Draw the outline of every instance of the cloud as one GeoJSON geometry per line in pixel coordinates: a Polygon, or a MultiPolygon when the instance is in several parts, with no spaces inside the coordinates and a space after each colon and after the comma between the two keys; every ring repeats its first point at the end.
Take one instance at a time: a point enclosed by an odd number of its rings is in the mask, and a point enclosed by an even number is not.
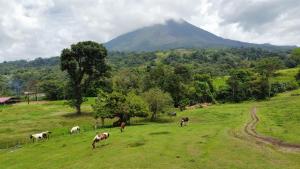
{"type": "Polygon", "coordinates": [[[128,0],[74,0],[70,1],[60,0],[45,0],[41,1],[31,0],[12,0],[8,1],[0,0],[0,62],[6,60],[29,59],[59,55],[62,49],[68,47],[73,43],[84,40],[93,40],[103,43],[117,36],[141,27],[157,23],[163,23],[165,20],[173,18],[178,19],[182,18],[193,24],[225,38],[257,43],[269,43],[281,45],[300,45],[300,40],[299,36],[300,32],[300,1],[296,0],[234,0],[230,1],[222,0],[128,0]]]}

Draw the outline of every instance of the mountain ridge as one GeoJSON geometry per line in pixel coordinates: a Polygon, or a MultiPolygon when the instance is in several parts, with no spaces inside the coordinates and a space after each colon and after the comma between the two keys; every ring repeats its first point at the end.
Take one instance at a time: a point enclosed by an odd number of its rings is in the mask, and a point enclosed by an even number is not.
{"type": "Polygon", "coordinates": [[[184,20],[177,21],[172,19],[167,21],[163,24],[156,24],[149,26],[141,28],[135,30],[121,35],[111,40],[104,44],[109,50],[114,51],[149,51],[164,50],[180,48],[211,48],[234,47],[256,47],[268,49],[280,49],[293,48],[297,46],[279,46],[268,44],[257,44],[227,39],[221,37],[214,34],[189,23],[184,20]]]}

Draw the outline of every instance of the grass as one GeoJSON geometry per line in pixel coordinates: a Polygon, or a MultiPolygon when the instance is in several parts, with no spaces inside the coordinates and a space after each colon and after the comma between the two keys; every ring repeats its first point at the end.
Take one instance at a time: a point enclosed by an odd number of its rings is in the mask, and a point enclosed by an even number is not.
{"type": "MultiPolygon", "coordinates": [[[[28,168],[53,169],[62,168],[66,169],[77,168],[95,169],[100,168],[184,168],[245,169],[258,169],[263,168],[282,169],[293,169],[300,168],[300,153],[281,152],[272,146],[256,143],[243,133],[243,128],[246,122],[250,120],[249,112],[252,107],[256,106],[261,120],[257,128],[259,133],[277,137],[289,142],[300,143],[299,125],[300,121],[300,96],[292,96],[291,94],[300,93],[300,90],[280,94],[268,101],[256,102],[246,102],[238,104],[226,104],[214,105],[206,108],[190,110],[178,113],[177,117],[165,118],[156,123],[138,120],[131,126],[126,127],[125,132],[121,133],[118,128],[94,130],[88,126],[94,124],[91,116],[74,117],[69,115],[74,111],[61,102],[45,102],[38,104],[27,105],[23,103],[7,107],[2,107],[0,128],[1,140],[8,138],[11,133],[15,136],[23,136],[21,131],[25,132],[27,137],[28,132],[51,128],[54,132],[50,140],[31,144],[21,145],[21,148],[13,148],[0,150],[0,167],[9,169],[28,168]],[[96,133],[107,131],[111,132],[110,139],[98,144],[95,150],[91,150],[91,142],[96,133]],[[87,125],[86,130],[79,134],[70,136],[66,134],[69,127],[74,124],[87,125]],[[178,120],[184,116],[188,116],[191,120],[187,127],[179,127],[178,120]],[[7,132],[1,132],[8,126],[7,132]]],[[[88,104],[84,104],[84,109],[87,113],[91,110],[88,104]]]]}
{"type": "Polygon", "coordinates": [[[295,77],[299,70],[299,68],[292,68],[288,69],[285,69],[279,70],[275,73],[275,77],[271,79],[271,82],[288,82],[295,81],[295,77]]]}
{"type": "Polygon", "coordinates": [[[226,81],[227,81],[229,77],[227,76],[222,76],[220,77],[215,77],[213,80],[213,84],[216,90],[217,89],[218,90],[222,87],[228,86],[227,85],[226,81]]]}
{"type": "Polygon", "coordinates": [[[278,95],[278,96],[273,98],[267,102],[262,102],[258,104],[258,115],[262,122],[258,123],[257,130],[262,133],[266,135],[275,137],[280,139],[286,141],[293,143],[300,143],[300,96],[292,96],[300,94],[300,90],[295,90],[295,91],[283,93],[278,95]]]}
{"type": "Polygon", "coordinates": [[[82,106],[83,114],[84,118],[74,116],[74,110],[69,107],[64,101],[47,101],[31,102],[29,105],[25,102],[20,103],[13,105],[9,105],[0,107],[0,148],[4,148],[20,143],[28,142],[29,133],[30,134],[37,132],[48,130],[53,130],[54,135],[60,135],[68,132],[68,128],[75,125],[81,125],[85,129],[89,129],[93,127],[91,122],[94,120],[91,114],[91,110],[90,103],[92,103],[93,98],[89,98],[86,103],[82,106]]]}

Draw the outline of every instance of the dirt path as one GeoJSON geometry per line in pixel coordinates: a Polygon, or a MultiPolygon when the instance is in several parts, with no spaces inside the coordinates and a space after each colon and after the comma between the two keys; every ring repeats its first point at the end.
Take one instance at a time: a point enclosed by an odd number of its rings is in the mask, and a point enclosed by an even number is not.
{"type": "Polygon", "coordinates": [[[261,135],[256,132],[256,126],[259,121],[259,119],[256,113],[257,111],[256,107],[254,107],[251,111],[250,113],[251,117],[251,121],[247,123],[244,129],[245,132],[249,135],[255,138],[257,141],[265,143],[274,145],[279,147],[280,148],[289,150],[300,151],[300,144],[294,144],[288,143],[278,139],[261,135]]]}

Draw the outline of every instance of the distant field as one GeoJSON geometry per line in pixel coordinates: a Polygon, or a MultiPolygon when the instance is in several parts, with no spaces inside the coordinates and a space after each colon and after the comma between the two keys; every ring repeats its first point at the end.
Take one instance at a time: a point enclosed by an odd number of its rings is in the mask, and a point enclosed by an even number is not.
{"type": "MultiPolygon", "coordinates": [[[[237,104],[224,104],[216,105],[206,108],[178,112],[178,116],[174,118],[166,118],[157,123],[151,123],[144,121],[132,121],[135,125],[127,127],[124,133],[120,133],[119,128],[92,130],[93,118],[88,115],[81,117],[71,116],[73,110],[67,107],[62,101],[52,102],[42,102],[38,104],[27,105],[23,103],[2,108],[0,125],[2,141],[15,139],[12,135],[17,138],[28,137],[29,133],[51,128],[54,133],[49,141],[30,144],[21,145],[22,148],[13,148],[0,150],[0,168],[19,169],[35,168],[46,169],[50,168],[54,169],[61,168],[67,169],[74,168],[86,168],[90,169],[103,168],[193,168],[236,169],[259,169],[264,168],[269,169],[293,169],[300,168],[300,153],[292,153],[279,151],[276,147],[258,143],[244,133],[243,128],[250,118],[249,112],[253,106],[257,107],[257,114],[261,120],[257,127],[259,133],[279,138],[287,142],[300,143],[300,96],[294,96],[290,94],[299,94],[300,90],[279,94],[269,101],[255,102],[248,102],[237,104]],[[91,149],[91,142],[95,133],[106,131],[111,132],[111,136],[108,140],[97,145],[96,151],[91,149]],[[69,127],[76,124],[83,126],[84,130],[81,134],[71,136],[66,134],[69,127]],[[191,120],[187,127],[180,128],[178,122],[181,116],[188,116],[191,120]]],[[[84,111],[90,112],[89,104],[84,104],[84,111]]]]}
{"type": "Polygon", "coordinates": [[[295,77],[299,70],[299,68],[293,68],[289,69],[286,69],[280,70],[276,72],[276,76],[270,80],[272,81],[270,82],[287,82],[294,81],[295,79],[295,77]]]}
{"type": "MultiPolygon", "coordinates": [[[[275,77],[271,78],[271,83],[278,82],[282,82],[280,83],[287,82],[295,81],[295,77],[298,72],[300,68],[291,68],[289,69],[284,69],[280,70],[275,73],[275,77]]],[[[228,76],[222,76],[220,77],[216,77],[213,79],[213,83],[215,88],[218,89],[223,86],[227,86],[226,81],[228,78],[228,76]]]]}

